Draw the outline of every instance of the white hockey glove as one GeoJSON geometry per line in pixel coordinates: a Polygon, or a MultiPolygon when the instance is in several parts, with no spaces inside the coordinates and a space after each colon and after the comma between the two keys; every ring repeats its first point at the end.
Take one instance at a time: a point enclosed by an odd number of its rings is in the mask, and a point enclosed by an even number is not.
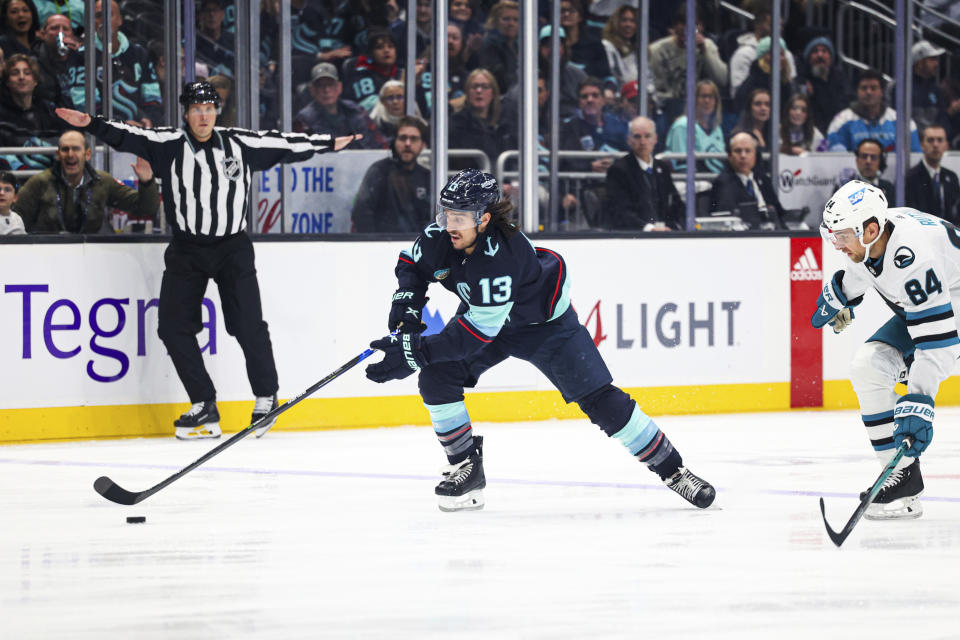
{"type": "Polygon", "coordinates": [[[844,307],[828,324],[832,327],[835,334],[838,334],[850,325],[855,317],[853,310],[849,307],[844,307]]]}

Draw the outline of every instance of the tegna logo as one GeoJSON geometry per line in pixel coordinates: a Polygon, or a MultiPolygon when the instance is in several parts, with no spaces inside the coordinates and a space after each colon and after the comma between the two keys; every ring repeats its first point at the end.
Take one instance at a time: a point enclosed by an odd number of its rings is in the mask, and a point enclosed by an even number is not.
{"type": "Polygon", "coordinates": [[[822,280],[823,277],[822,272],[818,264],[812,248],[807,247],[796,263],[794,264],[790,273],[790,279],[794,281],[801,281],[822,280]]]}

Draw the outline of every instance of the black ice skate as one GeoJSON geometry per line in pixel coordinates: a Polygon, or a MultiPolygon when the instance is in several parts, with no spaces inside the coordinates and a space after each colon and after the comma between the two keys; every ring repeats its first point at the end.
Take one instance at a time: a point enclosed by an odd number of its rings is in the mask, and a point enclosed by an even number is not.
{"type": "Polygon", "coordinates": [[[475,450],[468,458],[457,464],[446,466],[441,470],[444,478],[435,489],[441,511],[449,512],[465,510],[479,510],[483,508],[484,502],[482,490],[486,485],[485,477],[482,463],[482,436],[473,436],[475,450]]]}
{"type": "Polygon", "coordinates": [[[222,435],[219,423],[220,417],[214,400],[193,403],[190,409],[173,423],[176,429],[175,434],[178,439],[185,440],[213,438],[218,438],[222,435]]]}
{"type": "Polygon", "coordinates": [[[714,487],[707,482],[692,473],[684,467],[680,467],[674,475],[664,480],[667,486],[686,500],[701,509],[709,507],[714,501],[716,494],[714,487]]]}
{"type": "MultiPolygon", "coordinates": [[[[264,416],[278,406],[277,395],[275,394],[271,397],[256,397],[255,402],[255,406],[251,416],[251,424],[255,423],[264,416]]],[[[259,427],[255,430],[255,438],[262,438],[276,422],[276,418],[274,418],[259,427]]]]}
{"type": "MultiPolygon", "coordinates": [[[[920,517],[923,512],[919,497],[923,491],[924,487],[919,465],[919,459],[915,459],[910,465],[892,473],[884,483],[878,494],[865,513],[863,517],[873,520],[902,519],[911,519],[920,517]]],[[[864,499],[870,489],[860,494],[860,500],[864,499]]]]}

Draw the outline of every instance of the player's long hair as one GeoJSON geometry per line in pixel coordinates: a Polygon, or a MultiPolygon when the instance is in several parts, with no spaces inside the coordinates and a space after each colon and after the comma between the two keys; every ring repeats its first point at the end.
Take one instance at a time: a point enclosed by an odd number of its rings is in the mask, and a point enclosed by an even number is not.
{"type": "Polygon", "coordinates": [[[489,224],[496,226],[504,235],[508,239],[512,238],[519,230],[517,225],[512,219],[512,214],[514,210],[514,204],[508,199],[501,199],[503,200],[489,206],[485,211],[491,214],[491,219],[489,224]]]}

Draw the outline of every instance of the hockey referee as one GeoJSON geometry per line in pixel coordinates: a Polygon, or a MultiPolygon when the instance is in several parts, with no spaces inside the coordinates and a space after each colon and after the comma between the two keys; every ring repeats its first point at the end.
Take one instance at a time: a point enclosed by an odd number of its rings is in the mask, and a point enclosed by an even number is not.
{"type": "MultiPolygon", "coordinates": [[[[192,82],[186,86],[179,100],[185,112],[183,128],[145,129],[64,108],[56,109],[57,115],[69,124],[88,131],[115,149],[130,152],[147,159],[162,182],[165,217],[174,234],[167,248],[159,302],[159,335],[168,351],[193,406],[174,423],[177,439],[218,438],[221,434],[215,387],[205,368],[197,338],[202,328],[202,301],[209,279],[213,278],[219,289],[227,332],[237,338],[245,357],[247,373],[255,399],[251,424],[277,406],[278,377],[267,323],[263,319],[252,242],[245,231],[252,174],[280,163],[304,161],[316,153],[340,150],[359,136],[308,135],[214,127],[222,105],[216,89],[208,82],[192,82]]],[[[272,421],[256,430],[259,438],[273,425],[272,421]]]]}

